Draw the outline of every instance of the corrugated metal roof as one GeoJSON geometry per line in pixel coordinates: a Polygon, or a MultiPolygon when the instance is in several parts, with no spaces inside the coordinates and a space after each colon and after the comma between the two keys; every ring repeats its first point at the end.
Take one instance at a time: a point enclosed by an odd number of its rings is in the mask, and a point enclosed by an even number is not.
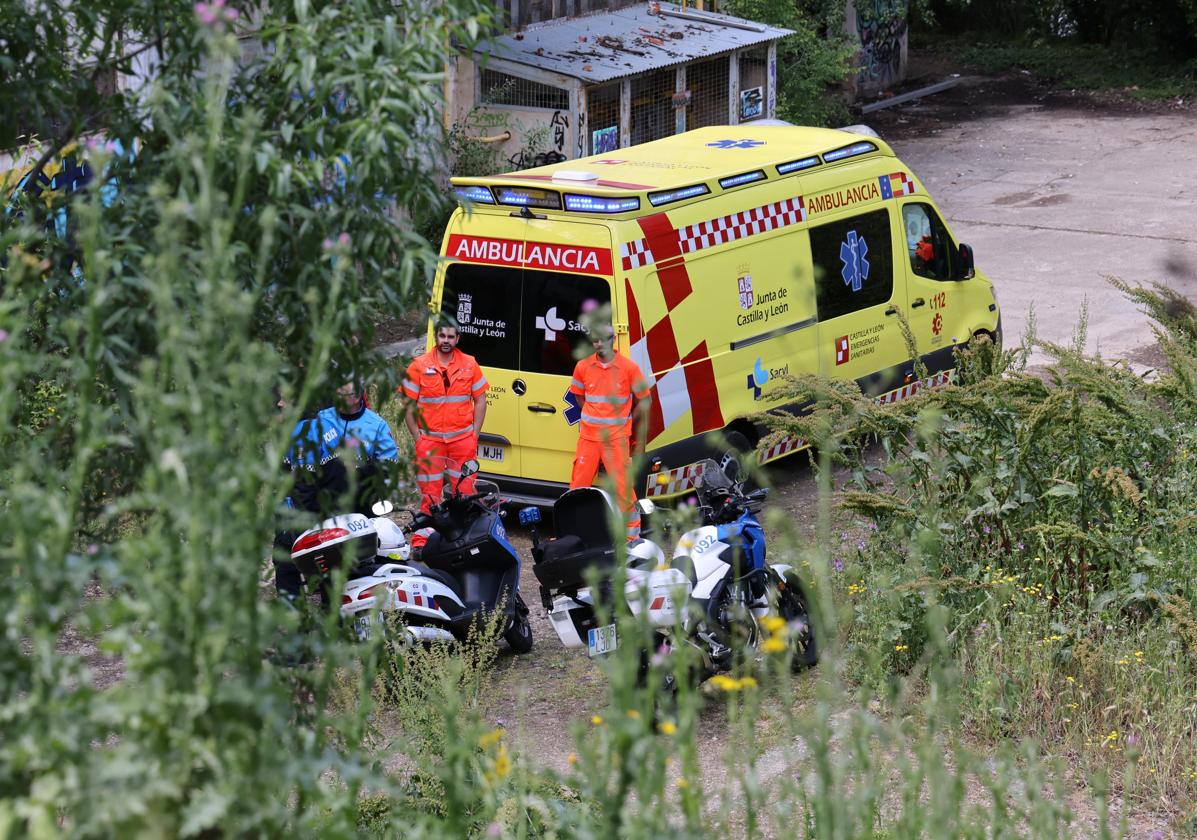
{"type": "Polygon", "coordinates": [[[682,8],[671,3],[646,4],[570,18],[561,18],[485,42],[475,48],[477,52],[577,78],[589,83],[600,83],[780,39],[793,31],[725,15],[682,8]],[[650,13],[651,7],[659,7],[659,14],[650,13]]]}

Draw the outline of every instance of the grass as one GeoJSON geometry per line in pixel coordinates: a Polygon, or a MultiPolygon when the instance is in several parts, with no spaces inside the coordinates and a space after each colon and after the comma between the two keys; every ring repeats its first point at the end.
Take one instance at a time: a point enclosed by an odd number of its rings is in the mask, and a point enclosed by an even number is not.
{"type": "Polygon", "coordinates": [[[924,34],[911,50],[945,54],[967,68],[985,74],[994,75],[1025,70],[1056,87],[1110,94],[1145,102],[1193,98],[1197,93],[1197,59],[1169,61],[1154,51],[1122,49],[1042,39],[1026,43],[992,43],[968,37],[929,40],[924,34]]]}

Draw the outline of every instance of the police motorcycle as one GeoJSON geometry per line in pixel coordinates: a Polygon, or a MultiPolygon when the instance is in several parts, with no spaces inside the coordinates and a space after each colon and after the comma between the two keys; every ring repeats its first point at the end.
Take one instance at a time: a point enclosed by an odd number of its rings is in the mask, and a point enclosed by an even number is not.
{"type": "Polygon", "coordinates": [[[685,627],[686,641],[700,651],[704,678],[731,667],[736,652],[754,648],[764,640],[760,622],[775,607],[777,616],[786,621],[786,631],[794,646],[793,669],[814,666],[819,655],[809,607],[810,602],[795,570],[789,564],[769,564],[766,559],[764,531],[757,517],[768,491],[766,487],[746,493],[738,461],[727,455],[720,462],[705,458],[695,482],[696,498],[701,525],[681,535],[674,550],[670,572],[683,574],[690,589],[685,627]]]}
{"type": "MultiPolygon", "coordinates": [[[[617,561],[616,543],[612,533],[612,523],[622,523],[622,517],[609,493],[599,488],[585,487],[568,490],[553,504],[553,519],[557,537],[542,541],[534,526],[541,521],[539,509],[531,506],[520,511],[520,524],[532,527],[533,571],[540,585],[541,602],[558,637],[565,647],[574,648],[585,646],[592,657],[613,651],[619,645],[616,623],[599,624],[598,603],[613,604],[614,574],[617,561]],[[592,587],[587,578],[593,578],[598,582],[592,587]]],[[[653,627],[670,626],[676,621],[674,598],[642,598],[646,583],[654,569],[666,568],[664,551],[651,540],[653,505],[648,499],[637,502],[644,537],[627,542],[624,599],[635,616],[645,612],[653,627]]]]}
{"type": "Polygon", "coordinates": [[[373,519],[356,513],[333,518],[300,536],[293,549],[292,558],[305,574],[327,574],[345,558],[352,563],[342,596],[340,615],[360,640],[367,640],[377,631],[385,630],[387,614],[402,614],[402,627],[408,641],[427,642],[465,640],[476,622],[485,622],[494,610],[502,610],[505,640],[516,654],[528,653],[534,644],[528,610],[519,593],[519,558],[503,527],[497,485],[478,480],[478,492],[463,496],[457,489],[461,479],[477,472],[478,464],[472,460],[462,465],[460,478],[445,499],[427,514],[405,511],[412,519],[408,531],[425,528],[432,530],[416,562],[402,530],[388,517],[396,508],[387,500],[373,504],[373,519]]]}

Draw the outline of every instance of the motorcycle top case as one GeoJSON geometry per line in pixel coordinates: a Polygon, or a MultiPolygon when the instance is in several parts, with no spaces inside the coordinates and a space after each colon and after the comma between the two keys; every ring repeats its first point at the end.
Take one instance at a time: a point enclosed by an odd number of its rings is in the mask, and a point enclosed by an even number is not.
{"type": "Polygon", "coordinates": [[[616,562],[614,545],[609,526],[614,507],[607,493],[597,488],[577,488],[562,495],[554,505],[554,520],[556,529],[562,536],[544,543],[534,555],[534,573],[541,585],[551,590],[571,589],[586,585],[586,569],[595,568],[602,574],[613,568],[616,562]]]}
{"type": "Polygon", "coordinates": [[[309,576],[329,573],[344,563],[349,563],[351,568],[366,563],[374,562],[378,549],[378,535],[373,522],[369,517],[355,513],[335,517],[323,521],[320,525],[301,534],[292,547],[291,557],[302,573],[309,576]]]}

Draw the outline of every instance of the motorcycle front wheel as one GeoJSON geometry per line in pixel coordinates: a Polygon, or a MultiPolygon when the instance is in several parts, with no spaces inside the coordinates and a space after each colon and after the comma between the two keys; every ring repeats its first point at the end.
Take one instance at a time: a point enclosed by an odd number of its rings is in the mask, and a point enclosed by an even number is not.
{"type": "Polygon", "coordinates": [[[817,663],[819,656],[816,636],[809,609],[809,600],[798,578],[794,575],[786,575],[784,588],[779,588],[777,595],[777,607],[779,615],[792,629],[794,650],[791,665],[792,670],[797,671],[812,667],[817,663]]]}
{"type": "Polygon", "coordinates": [[[517,607],[513,618],[503,637],[515,654],[522,655],[530,652],[533,646],[533,633],[527,609],[523,604],[522,600],[517,597],[517,607]]]}

